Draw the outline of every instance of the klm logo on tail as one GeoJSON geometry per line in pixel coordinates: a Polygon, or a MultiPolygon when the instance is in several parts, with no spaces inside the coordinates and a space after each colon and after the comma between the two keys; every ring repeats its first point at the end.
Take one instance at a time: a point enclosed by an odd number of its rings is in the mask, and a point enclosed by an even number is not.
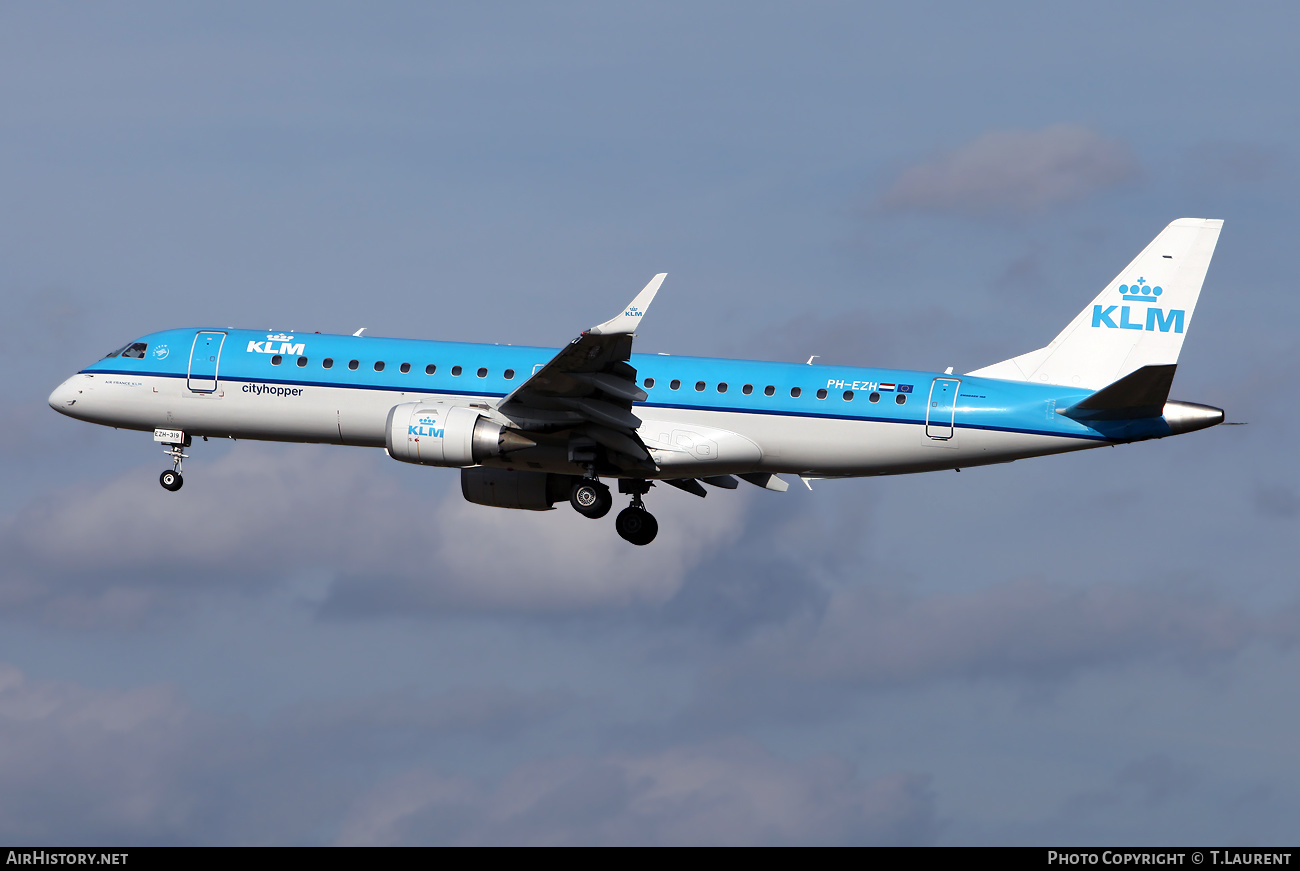
{"type": "MultiPolygon", "coordinates": [[[[1134,315],[1135,306],[1121,305],[1106,305],[1093,304],[1091,327],[1098,328],[1139,330],[1183,333],[1185,324],[1185,310],[1177,309],[1166,310],[1156,307],[1147,307],[1144,320],[1141,314],[1134,315]]],[[[1118,289],[1123,300],[1150,303],[1157,302],[1164,291],[1162,287],[1148,285],[1145,278],[1139,278],[1135,284],[1120,284],[1118,289]]]]}

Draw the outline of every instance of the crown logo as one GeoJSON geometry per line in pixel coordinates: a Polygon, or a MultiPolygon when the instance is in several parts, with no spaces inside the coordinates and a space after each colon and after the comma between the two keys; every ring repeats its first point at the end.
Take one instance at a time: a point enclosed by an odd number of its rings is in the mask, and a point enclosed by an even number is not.
{"type": "Polygon", "coordinates": [[[270,341],[291,341],[294,336],[281,333],[275,334],[268,334],[267,339],[270,341]]]}
{"type": "Polygon", "coordinates": [[[419,423],[422,425],[432,426],[436,426],[437,422],[437,418],[433,417],[424,416],[424,417],[419,418],[419,423]]]}
{"type": "Polygon", "coordinates": [[[1140,277],[1135,284],[1127,285],[1123,284],[1118,287],[1124,300],[1150,302],[1163,293],[1163,288],[1159,286],[1151,286],[1147,284],[1145,278],[1140,277]]]}

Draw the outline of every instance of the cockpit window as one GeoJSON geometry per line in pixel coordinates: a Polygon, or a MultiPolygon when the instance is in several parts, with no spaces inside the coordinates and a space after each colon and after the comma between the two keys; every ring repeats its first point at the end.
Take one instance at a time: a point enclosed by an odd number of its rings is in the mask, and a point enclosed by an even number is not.
{"type": "Polygon", "coordinates": [[[120,356],[124,357],[141,359],[145,357],[145,353],[147,349],[147,344],[142,342],[135,342],[121,347],[106,355],[104,359],[114,358],[120,356]]]}

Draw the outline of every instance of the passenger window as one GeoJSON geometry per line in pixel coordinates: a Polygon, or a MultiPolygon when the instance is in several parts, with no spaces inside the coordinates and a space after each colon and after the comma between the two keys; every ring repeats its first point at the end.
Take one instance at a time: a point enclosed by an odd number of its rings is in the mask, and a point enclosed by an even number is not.
{"type": "Polygon", "coordinates": [[[382,372],[385,367],[385,363],[382,361],[376,361],[373,367],[375,372],[382,372]]]}
{"type": "Polygon", "coordinates": [[[790,396],[793,398],[797,398],[801,396],[801,388],[797,387],[793,387],[790,392],[790,396]]]}
{"type": "Polygon", "coordinates": [[[411,368],[411,364],[405,362],[400,365],[400,372],[404,374],[409,373],[411,368]]]}
{"type": "Polygon", "coordinates": [[[698,381],[700,382],[696,382],[695,388],[697,392],[702,392],[706,387],[706,383],[702,381],[698,381]]]}
{"type": "Polygon", "coordinates": [[[868,398],[870,403],[875,403],[879,402],[880,398],[880,394],[877,392],[870,393],[868,398]]]}
{"type": "Polygon", "coordinates": [[[896,404],[901,405],[905,404],[907,400],[906,394],[900,394],[895,397],[896,404]]]}
{"type": "Polygon", "coordinates": [[[513,380],[515,376],[515,370],[509,368],[504,371],[503,375],[506,380],[513,380]]]}
{"type": "Polygon", "coordinates": [[[670,383],[670,389],[674,391],[679,389],[681,385],[681,381],[677,379],[673,379],[670,383]]]}
{"type": "Polygon", "coordinates": [[[655,382],[655,378],[649,377],[644,379],[643,386],[647,389],[653,389],[655,382]]]}
{"type": "Polygon", "coordinates": [[[125,349],[120,352],[122,357],[126,358],[141,359],[145,358],[145,352],[147,348],[147,344],[138,342],[130,345],[125,349]]]}
{"type": "Polygon", "coordinates": [[[452,367],[451,374],[454,376],[460,376],[463,370],[461,366],[457,365],[452,367]]]}
{"type": "Polygon", "coordinates": [[[769,397],[774,395],[775,391],[775,387],[771,385],[767,385],[764,390],[764,394],[769,397]]]}
{"type": "Polygon", "coordinates": [[[488,369],[480,367],[477,372],[477,376],[480,378],[485,378],[488,373],[488,369]]]}
{"type": "Polygon", "coordinates": [[[728,389],[728,384],[724,382],[720,382],[717,387],[717,391],[720,393],[726,393],[728,389]]]}
{"type": "Polygon", "coordinates": [[[844,391],[843,397],[845,401],[851,401],[854,397],[854,393],[852,390],[844,391]]]}
{"type": "Polygon", "coordinates": [[[818,399],[825,399],[828,395],[826,389],[819,389],[816,394],[818,399]]]}
{"type": "Polygon", "coordinates": [[[273,366],[279,366],[282,361],[282,356],[277,354],[272,357],[270,361],[273,366]]]}
{"type": "Polygon", "coordinates": [[[742,388],[742,392],[744,395],[748,395],[752,394],[753,390],[753,385],[749,384],[745,384],[742,388]]]}
{"type": "Polygon", "coordinates": [[[297,366],[301,368],[306,366],[308,363],[308,358],[304,356],[297,359],[297,366]]]}
{"type": "Polygon", "coordinates": [[[322,362],[322,368],[328,369],[332,368],[334,362],[332,358],[324,358],[322,362]]]}
{"type": "Polygon", "coordinates": [[[359,367],[359,361],[354,359],[349,362],[348,367],[351,370],[357,370],[359,367]]]}
{"type": "Polygon", "coordinates": [[[426,375],[433,375],[436,371],[436,365],[432,364],[428,364],[425,368],[426,375]]]}

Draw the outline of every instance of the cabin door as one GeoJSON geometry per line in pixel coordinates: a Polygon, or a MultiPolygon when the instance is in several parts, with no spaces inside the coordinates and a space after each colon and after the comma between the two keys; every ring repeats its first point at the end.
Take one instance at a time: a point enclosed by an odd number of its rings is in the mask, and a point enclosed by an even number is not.
{"type": "Polygon", "coordinates": [[[187,384],[191,392],[210,393],[216,391],[220,356],[226,333],[201,331],[196,334],[191,351],[187,384]]]}
{"type": "Polygon", "coordinates": [[[957,392],[961,380],[949,378],[935,378],[932,382],[926,416],[926,433],[929,438],[943,440],[952,439],[954,432],[954,421],[957,392]]]}

